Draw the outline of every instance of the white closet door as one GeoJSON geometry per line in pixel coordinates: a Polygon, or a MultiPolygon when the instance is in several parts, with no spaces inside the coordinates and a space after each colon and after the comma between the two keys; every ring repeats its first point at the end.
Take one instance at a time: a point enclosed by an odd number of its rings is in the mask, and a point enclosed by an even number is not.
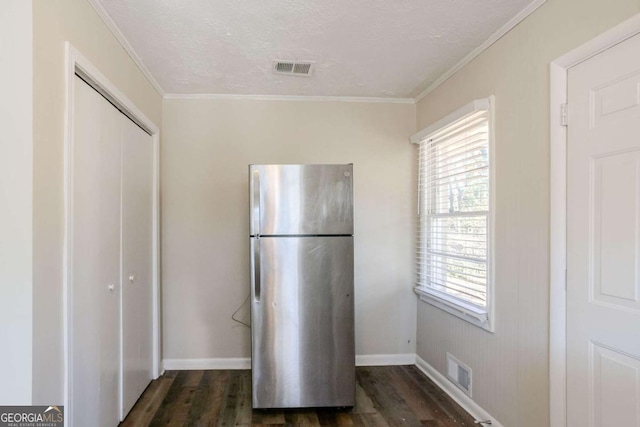
{"type": "Polygon", "coordinates": [[[570,69],[568,75],[569,123],[568,130],[567,197],[567,426],[612,427],[640,427],[640,54],[640,36],[636,35],[598,54],[570,69]]]}
{"type": "Polygon", "coordinates": [[[74,139],[72,167],[73,175],[73,235],[72,240],[73,274],[71,286],[72,332],[72,369],[73,375],[71,383],[72,403],[70,408],[75,426],[99,425],[112,427],[118,424],[119,338],[120,253],[120,198],[121,172],[120,113],[92,88],[76,77],[74,107],[74,139]]]}
{"type": "Polygon", "coordinates": [[[153,159],[152,137],[127,118],[122,116],[123,141],[122,170],[122,263],[123,289],[122,298],[123,374],[123,418],[128,413],[152,379],[152,245],[153,159]]]}

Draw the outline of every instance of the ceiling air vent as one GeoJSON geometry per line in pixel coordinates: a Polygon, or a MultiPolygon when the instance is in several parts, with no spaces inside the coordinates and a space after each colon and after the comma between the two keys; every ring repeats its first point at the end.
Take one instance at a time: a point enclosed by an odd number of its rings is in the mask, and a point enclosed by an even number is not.
{"type": "Polygon", "coordinates": [[[313,69],[313,62],[305,61],[273,61],[273,72],[277,74],[291,75],[302,76],[311,76],[313,69]]]}

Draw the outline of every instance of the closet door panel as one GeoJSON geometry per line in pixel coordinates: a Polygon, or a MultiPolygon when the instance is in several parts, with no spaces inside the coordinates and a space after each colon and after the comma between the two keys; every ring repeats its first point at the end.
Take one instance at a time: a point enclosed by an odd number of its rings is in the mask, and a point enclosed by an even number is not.
{"type": "Polygon", "coordinates": [[[100,206],[101,224],[100,232],[103,240],[108,242],[100,256],[103,266],[109,277],[109,285],[113,285],[113,293],[110,289],[100,297],[101,329],[100,333],[101,381],[101,426],[113,426],[114,420],[117,424],[120,407],[119,391],[120,369],[120,295],[122,291],[120,271],[120,244],[121,178],[121,113],[100,95],[102,110],[101,145],[101,156],[109,164],[100,174],[101,187],[105,196],[100,206]]]}
{"type": "Polygon", "coordinates": [[[152,229],[153,179],[153,153],[152,138],[130,120],[123,116],[122,191],[122,266],[123,284],[122,307],[123,397],[123,418],[128,413],[152,379],[152,229]]]}
{"type": "Polygon", "coordinates": [[[75,426],[96,425],[96,419],[102,427],[117,425],[118,419],[119,328],[120,258],[120,194],[121,174],[120,127],[116,109],[84,82],[76,77],[74,99],[74,144],[72,152],[72,249],[73,267],[71,285],[72,340],[71,354],[73,366],[71,384],[72,401],[71,410],[75,426]]]}

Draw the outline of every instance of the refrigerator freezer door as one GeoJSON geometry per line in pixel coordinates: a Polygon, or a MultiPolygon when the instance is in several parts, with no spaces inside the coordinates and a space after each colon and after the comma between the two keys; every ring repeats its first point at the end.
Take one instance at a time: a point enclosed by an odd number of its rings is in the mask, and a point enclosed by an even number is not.
{"type": "Polygon", "coordinates": [[[289,237],[253,239],[252,245],[260,245],[261,263],[261,295],[258,300],[252,291],[252,332],[253,336],[252,355],[253,408],[275,408],[353,406],[355,397],[355,374],[353,268],[353,237],[289,237]]]}
{"type": "Polygon", "coordinates": [[[353,190],[352,165],[251,165],[250,167],[251,235],[353,235],[353,190]]]}

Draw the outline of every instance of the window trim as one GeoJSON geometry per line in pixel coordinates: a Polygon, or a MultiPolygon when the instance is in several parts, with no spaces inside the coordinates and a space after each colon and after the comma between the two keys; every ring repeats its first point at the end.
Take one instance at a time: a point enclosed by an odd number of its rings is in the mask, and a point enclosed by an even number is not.
{"type": "Polygon", "coordinates": [[[487,270],[488,275],[486,288],[487,298],[486,310],[480,309],[472,304],[461,301],[442,292],[423,286],[415,286],[414,291],[421,301],[425,302],[487,331],[491,333],[495,332],[495,209],[495,168],[496,160],[494,119],[495,115],[495,97],[492,95],[486,98],[474,100],[448,115],[419,131],[410,138],[411,143],[418,144],[437,135],[441,130],[478,112],[483,111],[488,111],[489,138],[488,142],[489,158],[489,209],[487,227],[488,227],[487,270]]]}

